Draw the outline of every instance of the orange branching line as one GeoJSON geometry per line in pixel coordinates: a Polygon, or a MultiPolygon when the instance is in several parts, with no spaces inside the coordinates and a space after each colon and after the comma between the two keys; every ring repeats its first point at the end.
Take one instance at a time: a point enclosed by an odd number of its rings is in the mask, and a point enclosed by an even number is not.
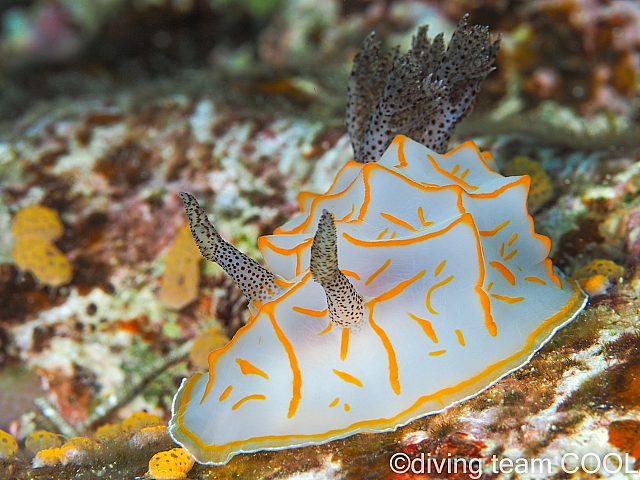
{"type": "Polygon", "coordinates": [[[307,315],[315,317],[322,317],[326,316],[327,312],[327,308],[321,311],[308,309],[296,306],[295,306],[291,308],[293,311],[307,315]]]}
{"type": "MultiPolygon", "coordinates": [[[[454,189],[458,194],[460,198],[458,203],[461,205],[462,188],[458,185],[448,185],[444,186],[429,184],[422,184],[409,179],[395,170],[384,167],[376,163],[371,162],[364,165],[353,162],[349,162],[344,166],[356,166],[361,169],[362,178],[364,189],[364,197],[357,220],[362,221],[366,213],[370,199],[370,195],[369,176],[374,169],[378,169],[395,176],[405,182],[408,186],[417,188],[422,191],[435,191],[450,189],[454,189]]],[[[359,174],[347,187],[340,192],[324,195],[319,198],[314,199],[310,210],[314,210],[316,202],[324,199],[335,198],[345,194],[357,182],[361,179],[359,174]]],[[[280,229],[279,233],[293,234],[302,232],[311,222],[313,215],[310,214],[304,222],[296,227],[289,231],[283,231],[280,229]]],[[[334,187],[344,167],[338,174],[330,190],[334,187]]],[[[461,213],[465,210],[461,209],[461,213]]]]}
{"type": "Polygon", "coordinates": [[[297,359],[293,348],[289,340],[285,335],[276,321],[273,312],[273,308],[269,308],[266,312],[271,320],[272,326],[276,334],[286,351],[292,372],[293,376],[292,389],[292,400],[291,398],[288,414],[288,418],[292,418],[294,416],[301,398],[301,387],[302,383],[301,374],[297,359]]]}
{"type": "Polygon", "coordinates": [[[454,189],[457,191],[462,191],[461,187],[458,185],[449,185],[441,186],[443,185],[432,184],[425,182],[417,182],[408,178],[402,174],[392,169],[387,168],[380,165],[376,163],[367,163],[363,168],[364,170],[365,167],[369,169],[375,168],[380,169],[392,175],[405,182],[408,186],[417,188],[422,191],[430,191],[439,190],[454,189]]]}
{"type": "Polygon", "coordinates": [[[419,231],[416,229],[407,222],[400,219],[390,214],[385,213],[380,211],[380,215],[384,218],[394,223],[415,232],[419,231]]]}
{"type": "Polygon", "coordinates": [[[496,234],[499,231],[510,223],[510,220],[506,220],[506,221],[491,230],[478,231],[478,233],[482,236],[492,236],[496,234]]]}
{"type": "Polygon", "coordinates": [[[370,309],[369,321],[374,331],[380,339],[386,351],[387,351],[389,367],[389,381],[394,392],[398,395],[402,392],[398,378],[399,374],[397,359],[392,345],[385,331],[373,321],[373,305],[370,309]]]}
{"type": "Polygon", "coordinates": [[[384,229],[376,238],[378,240],[380,240],[388,230],[388,227],[384,229]]]}
{"type": "Polygon", "coordinates": [[[371,165],[377,165],[374,163],[367,163],[362,169],[362,176],[364,191],[364,199],[359,211],[358,220],[362,221],[363,220],[369,205],[370,199],[370,194],[369,175],[372,169],[371,165]]]}
{"type": "Polygon", "coordinates": [[[388,300],[399,294],[411,284],[423,276],[427,270],[423,270],[411,278],[400,283],[388,291],[374,298],[368,302],[369,310],[369,321],[374,331],[379,337],[384,347],[387,352],[389,365],[389,381],[394,392],[399,396],[401,390],[398,378],[399,374],[397,361],[394,349],[385,331],[379,326],[375,322],[373,318],[374,307],[376,303],[388,300]]]}
{"type": "Polygon", "coordinates": [[[427,270],[423,270],[413,277],[400,283],[388,291],[374,298],[368,302],[369,310],[369,321],[374,331],[381,340],[383,346],[387,352],[389,365],[389,381],[394,392],[400,396],[400,384],[398,378],[398,365],[394,349],[386,333],[381,327],[377,325],[373,319],[373,313],[375,304],[379,302],[385,301],[399,294],[412,283],[424,275],[427,270]]]}
{"type": "Polygon", "coordinates": [[[244,403],[250,400],[266,400],[266,396],[259,394],[252,394],[254,395],[249,395],[243,398],[233,405],[232,410],[236,410],[237,409],[244,403]]]}
{"type": "Polygon", "coordinates": [[[398,152],[399,164],[394,167],[403,167],[407,166],[406,158],[404,152],[404,142],[406,137],[402,135],[396,135],[392,142],[398,144],[398,152]]]}
{"type": "Polygon", "coordinates": [[[219,398],[220,403],[221,402],[224,401],[228,397],[232,390],[232,385],[229,385],[223,392],[219,398]]]}
{"type": "Polygon", "coordinates": [[[546,266],[550,277],[557,285],[561,290],[562,288],[562,284],[560,278],[555,274],[551,260],[549,258],[545,259],[543,263],[545,263],[546,266]]]}
{"type": "Polygon", "coordinates": [[[313,240],[313,237],[306,240],[300,244],[295,248],[296,258],[296,270],[295,274],[297,277],[300,273],[301,269],[301,254],[305,247],[308,245],[312,244],[313,240]]]}
{"type": "Polygon", "coordinates": [[[442,261],[435,270],[435,271],[434,275],[437,276],[439,275],[446,264],[447,260],[446,259],[442,261]]]}
{"type": "Polygon", "coordinates": [[[342,273],[347,276],[350,276],[356,279],[356,280],[360,280],[360,276],[355,272],[348,270],[341,270],[342,273]]]}
{"type": "Polygon", "coordinates": [[[458,341],[461,346],[465,346],[465,343],[463,335],[461,331],[462,330],[456,329],[455,331],[458,341]]]}
{"type": "MultiPolygon", "coordinates": [[[[474,198],[495,198],[500,194],[510,188],[514,188],[518,186],[523,185],[528,195],[530,187],[530,177],[525,175],[519,178],[511,184],[507,184],[493,192],[482,194],[468,194],[474,198]]],[[[527,211],[526,206],[526,202],[523,202],[522,207],[525,215],[528,217],[532,236],[540,241],[545,245],[546,249],[545,257],[548,256],[551,248],[551,242],[548,237],[536,233],[534,229],[534,223],[532,218],[527,211]]],[[[554,282],[562,289],[562,283],[559,277],[555,273],[550,259],[546,258],[544,262],[548,271],[549,275],[554,282]]],[[[483,236],[483,231],[479,233],[483,236]]]]}
{"type": "Polygon", "coordinates": [[[515,249],[502,259],[505,261],[509,260],[515,256],[519,250],[515,249]]]}
{"type": "Polygon", "coordinates": [[[295,283],[293,282],[288,282],[276,277],[275,279],[274,277],[274,283],[275,283],[279,286],[285,288],[292,286],[295,283]]]}
{"type": "MultiPolygon", "coordinates": [[[[343,171],[352,168],[357,168],[361,169],[362,179],[359,174],[354,178],[348,186],[339,192],[329,194],[321,195],[313,199],[311,203],[310,212],[314,210],[316,205],[319,201],[333,198],[337,198],[344,195],[348,191],[358,182],[362,180],[364,183],[364,199],[359,211],[358,220],[362,221],[366,213],[370,199],[369,175],[373,169],[381,169],[401,179],[410,186],[416,187],[423,191],[427,191],[440,190],[450,188],[455,188],[460,195],[461,191],[460,185],[451,185],[443,186],[428,184],[423,184],[410,180],[398,172],[372,162],[364,165],[350,161],[338,173],[329,191],[332,191],[340,178],[343,171]]],[[[310,213],[303,223],[287,231],[280,228],[275,232],[281,234],[289,234],[300,233],[310,225],[313,217],[310,213]]],[[[459,183],[467,184],[463,181],[453,177],[459,183]]],[[[477,187],[467,186],[471,189],[477,189],[477,187]]],[[[445,174],[450,175],[447,171],[445,174]]]]}
{"type": "Polygon", "coordinates": [[[350,212],[341,219],[341,221],[347,221],[350,216],[354,213],[355,209],[355,204],[352,204],[352,208],[350,212]]]}
{"type": "Polygon", "coordinates": [[[357,378],[356,377],[345,372],[340,371],[333,368],[333,372],[340,378],[346,382],[353,384],[359,387],[363,387],[363,385],[361,381],[357,378]]]}
{"type": "Polygon", "coordinates": [[[365,286],[369,285],[376,277],[380,274],[390,265],[391,259],[389,258],[385,263],[368,278],[365,282],[365,286]]]}
{"type": "Polygon", "coordinates": [[[343,362],[346,358],[348,352],[349,336],[349,328],[343,328],[342,333],[341,342],[340,357],[343,362]]]}
{"type": "MultiPolygon", "coordinates": [[[[531,229],[531,233],[533,237],[541,241],[545,245],[547,252],[546,250],[545,256],[549,255],[551,248],[551,242],[549,238],[543,235],[541,235],[535,232],[533,219],[527,210],[526,203],[526,199],[522,206],[523,210],[525,214],[529,220],[531,229]]],[[[518,184],[523,184],[525,188],[527,197],[530,189],[531,180],[529,176],[525,175],[520,178],[519,180],[514,183],[514,186],[518,184]]],[[[551,277],[556,276],[554,275],[551,267],[551,277]]],[[[558,277],[557,281],[560,282],[558,277]]]]}
{"type": "Polygon", "coordinates": [[[458,187],[458,198],[456,204],[460,213],[461,214],[467,213],[466,212],[466,210],[463,204],[463,198],[462,194],[463,190],[462,189],[458,187]]]}
{"type": "Polygon", "coordinates": [[[327,333],[332,329],[333,323],[330,321],[327,327],[322,331],[318,334],[319,336],[327,333]]]}
{"type": "MultiPolygon", "coordinates": [[[[359,175],[357,175],[346,188],[339,192],[329,194],[319,195],[311,201],[311,205],[310,212],[313,211],[317,201],[340,197],[347,191],[357,182],[359,181],[359,175]]],[[[310,213],[303,223],[287,231],[285,231],[279,228],[276,233],[281,234],[294,234],[301,233],[310,223],[313,217],[310,213]]],[[[334,188],[341,176],[341,175],[346,169],[354,167],[358,168],[362,168],[362,165],[352,161],[348,162],[340,169],[328,191],[330,191],[334,188]]]]}
{"type": "MultiPolygon", "coordinates": [[[[390,239],[379,241],[368,241],[355,238],[345,232],[341,233],[343,237],[351,243],[359,246],[368,247],[402,246],[420,242],[421,241],[437,237],[446,233],[454,227],[465,220],[469,214],[464,214],[460,217],[441,230],[433,232],[426,233],[422,235],[418,235],[408,238],[397,239],[397,240],[390,239]]],[[[372,163],[366,164],[371,166],[372,163]]]]}
{"type": "Polygon", "coordinates": [[[251,374],[260,376],[268,380],[270,376],[263,371],[249,362],[245,360],[240,358],[236,358],[236,361],[240,367],[241,371],[243,375],[249,375],[251,374]]]}
{"type": "MultiPolygon", "coordinates": [[[[470,147],[479,157],[483,154],[472,140],[467,140],[461,144],[446,153],[442,154],[443,157],[447,157],[452,156],[457,152],[461,150],[469,149],[470,147]]],[[[487,170],[491,171],[490,169],[487,170]]]]}
{"type": "Polygon", "coordinates": [[[411,278],[401,282],[397,285],[388,291],[376,297],[368,303],[373,304],[380,302],[385,301],[399,294],[411,284],[423,276],[426,272],[426,270],[422,270],[411,278]]]}
{"type": "MultiPolygon", "coordinates": [[[[472,227],[474,235],[476,240],[477,256],[479,260],[479,277],[475,287],[475,290],[480,300],[484,312],[485,320],[485,325],[490,335],[495,336],[497,335],[497,326],[494,321],[491,312],[491,303],[487,294],[482,287],[484,285],[485,277],[484,254],[481,244],[479,233],[472,216],[468,213],[462,215],[472,227]]],[[[478,151],[474,143],[474,148],[478,151]]]]}
{"type": "Polygon", "coordinates": [[[492,171],[488,166],[486,163],[487,160],[493,160],[494,157],[493,156],[491,152],[487,151],[483,151],[481,152],[482,162],[486,168],[490,171],[492,171]]]}
{"type": "Polygon", "coordinates": [[[503,193],[509,189],[517,186],[523,183],[526,183],[525,179],[530,178],[527,176],[523,176],[521,177],[513,177],[517,179],[511,183],[506,184],[491,192],[483,193],[469,193],[470,196],[474,198],[496,198],[503,193]]]}
{"type": "Polygon", "coordinates": [[[515,277],[511,271],[504,265],[501,263],[497,261],[493,261],[489,262],[489,264],[498,270],[507,280],[512,286],[515,285],[515,277]]]}
{"type": "Polygon", "coordinates": [[[524,297],[511,297],[495,294],[491,294],[491,296],[499,300],[501,300],[511,304],[519,302],[524,300],[524,297]]]}
{"type": "Polygon", "coordinates": [[[447,350],[437,350],[439,351],[435,351],[429,352],[430,357],[431,356],[439,356],[447,352],[445,351],[447,350]]]}
{"type": "Polygon", "coordinates": [[[434,222],[426,221],[424,217],[424,214],[422,206],[421,206],[419,207],[418,208],[418,215],[422,225],[423,226],[425,227],[430,226],[434,224],[434,222]]]}
{"type": "Polygon", "coordinates": [[[226,347],[210,352],[208,356],[209,376],[205,391],[200,402],[201,405],[206,398],[213,384],[214,378],[215,364],[218,358],[228,347],[232,343],[228,343],[226,347]]]}
{"type": "Polygon", "coordinates": [[[294,247],[290,248],[284,248],[278,247],[274,245],[270,242],[266,236],[261,236],[258,240],[259,247],[262,249],[266,247],[270,249],[276,253],[287,256],[292,254],[296,254],[296,276],[300,274],[301,266],[300,260],[302,251],[309,245],[313,242],[313,237],[310,237],[294,247]]]}
{"type": "Polygon", "coordinates": [[[523,277],[525,278],[523,279],[527,281],[539,283],[543,285],[546,285],[546,282],[543,280],[537,277],[531,276],[523,277]]]}
{"type": "Polygon", "coordinates": [[[477,190],[478,187],[469,184],[462,179],[455,176],[438,166],[434,158],[430,154],[426,154],[429,160],[436,171],[444,175],[451,180],[455,182],[465,188],[472,190],[477,190]]]}
{"type": "Polygon", "coordinates": [[[321,196],[321,194],[314,193],[307,191],[303,191],[298,194],[298,202],[301,210],[304,214],[305,210],[304,205],[307,198],[315,198],[321,196]]]}
{"type": "Polygon", "coordinates": [[[419,324],[426,334],[434,343],[438,343],[438,339],[434,330],[431,323],[427,320],[416,316],[409,312],[406,313],[419,324]]]}
{"type": "MultiPolygon", "coordinates": [[[[480,297],[481,304],[485,313],[485,325],[490,335],[495,336],[497,335],[497,326],[494,321],[491,312],[491,307],[490,300],[486,292],[485,293],[481,286],[476,286],[476,291],[480,297]]],[[[484,279],[484,272],[483,277],[484,279]]]]}
{"type": "Polygon", "coordinates": [[[431,296],[433,292],[438,288],[443,286],[453,280],[454,276],[452,275],[441,281],[437,283],[430,287],[427,293],[426,300],[426,306],[431,314],[438,315],[439,313],[434,310],[431,306],[431,296]]]}

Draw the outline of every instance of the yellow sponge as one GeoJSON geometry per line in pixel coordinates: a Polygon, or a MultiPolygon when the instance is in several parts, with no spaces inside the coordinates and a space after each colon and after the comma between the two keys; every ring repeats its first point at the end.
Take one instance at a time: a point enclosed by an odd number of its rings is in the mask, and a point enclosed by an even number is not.
{"type": "Polygon", "coordinates": [[[22,208],[13,218],[12,223],[12,230],[14,235],[17,239],[29,236],[36,236],[52,242],[60,238],[63,233],[63,226],[56,211],[49,208],[37,205],[33,205],[22,208]]]}
{"type": "Polygon", "coordinates": [[[214,326],[198,333],[190,350],[189,355],[190,360],[198,370],[204,370],[208,369],[208,356],[213,351],[223,347],[229,342],[229,338],[227,337],[219,326],[214,326]]]}
{"type": "Polygon", "coordinates": [[[162,444],[172,442],[168,432],[168,427],[163,425],[146,427],[139,430],[130,440],[130,445],[135,448],[150,448],[162,444]]]}
{"type": "Polygon", "coordinates": [[[26,449],[35,454],[43,450],[60,447],[64,443],[60,435],[43,430],[35,432],[28,436],[25,442],[26,449]]]}
{"type": "Polygon", "coordinates": [[[157,453],[151,459],[149,463],[149,471],[147,476],[158,480],[170,480],[185,479],[188,472],[192,467],[194,463],[194,459],[182,448],[175,448],[170,450],[157,453]]]}
{"type": "Polygon", "coordinates": [[[529,211],[534,212],[552,198],[553,194],[553,187],[551,179],[541,165],[527,157],[515,157],[506,165],[505,174],[510,176],[525,175],[529,175],[531,182],[530,190],[527,199],[527,204],[529,211]]]}
{"type": "Polygon", "coordinates": [[[66,464],[65,451],[64,449],[56,447],[52,448],[44,449],[36,453],[36,455],[32,461],[32,467],[37,468],[48,467],[66,464]]]}
{"type": "Polygon", "coordinates": [[[200,276],[199,264],[201,257],[200,253],[190,233],[189,226],[185,224],[177,234],[173,243],[165,257],[162,284],[159,295],[160,302],[168,308],[179,310],[197,298],[200,276]]]}
{"type": "Polygon", "coordinates": [[[152,427],[162,425],[164,424],[163,420],[156,416],[145,412],[135,412],[122,422],[122,426],[128,427],[136,431],[140,430],[147,427],[152,427]]]}
{"type": "Polygon", "coordinates": [[[56,212],[50,208],[34,205],[21,209],[14,217],[12,221],[12,229],[16,242],[11,251],[11,255],[15,263],[21,270],[31,272],[36,279],[41,283],[55,288],[70,283],[72,276],[72,268],[65,256],[53,243],[63,235],[63,226],[56,212]]]}
{"type": "Polygon", "coordinates": [[[120,424],[114,424],[108,423],[98,428],[94,434],[94,438],[100,443],[105,443],[119,441],[126,441],[130,438],[131,434],[131,429],[120,424]]]}
{"type": "Polygon", "coordinates": [[[18,239],[12,248],[11,253],[13,259],[16,265],[22,270],[31,272],[38,281],[43,284],[54,287],[58,287],[69,283],[72,277],[72,268],[67,259],[58,248],[47,240],[36,236],[26,236],[18,239]]]}
{"type": "Polygon", "coordinates": [[[2,430],[0,430],[0,459],[9,459],[15,456],[18,449],[17,443],[13,437],[9,434],[2,430]]]}
{"type": "Polygon", "coordinates": [[[613,281],[617,281],[620,277],[624,276],[625,269],[614,262],[609,260],[599,259],[595,259],[588,265],[578,270],[574,275],[583,289],[588,295],[593,296],[605,294],[607,290],[611,285],[613,281]]]}

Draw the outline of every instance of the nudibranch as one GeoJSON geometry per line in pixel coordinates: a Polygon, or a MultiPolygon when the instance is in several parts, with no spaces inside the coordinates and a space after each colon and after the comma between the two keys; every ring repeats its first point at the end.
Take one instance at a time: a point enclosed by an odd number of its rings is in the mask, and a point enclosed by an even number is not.
{"type": "Polygon", "coordinates": [[[299,198],[301,214],[258,242],[268,268],[247,257],[221,238],[193,196],[182,192],[193,235],[204,257],[223,266],[249,300],[250,318],[226,346],[209,354],[209,371],[184,381],[175,397],[169,429],[171,436],[201,463],[223,464],[238,453],[320,444],[360,432],[385,432],[475,395],[525,363],[560,328],[575,317],[588,299],[574,281],[563,276],[549,261],[550,241],[536,232],[526,206],[530,178],[500,176],[490,155],[468,142],[443,155],[453,125],[470,110],[479,85],[490,70],[499,46],[482,27],[468,27],[463,19],[445,53],[440,35],[430,44],[422,28],[409,53],[378,61],[377,44],[369,36],[355,60],[355,67],[389,77],[385,86],[360,72],[352,76],[347,119],[356,159],[345,164],[325,194],[302,193],[299,198]],[[408,102],[416,95],[429,104],[425,108],[392,106],[401,98],[408,102]],[[363,100],[377,90],[379,100],[368,103],[363,100]],[[416,123],[406,117],[413,108],[416,123]],[[411,75],[424,77],[421,84],[411,75]]]}

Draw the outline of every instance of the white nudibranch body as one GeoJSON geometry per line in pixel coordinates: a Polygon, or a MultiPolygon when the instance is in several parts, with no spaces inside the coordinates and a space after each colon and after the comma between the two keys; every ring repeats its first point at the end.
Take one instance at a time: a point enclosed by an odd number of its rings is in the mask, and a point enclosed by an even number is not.
{"type": "MultiPolygon", "coordinates": [[[[475,395],[527,361],[560,328],[576,316],[588,298],[574,282],[555,270],[548,258],[550,241],[536,232],[526,208],[529,177],[504,177],[489,167],[490,157],[469,141],[443,156],[399,134],[376,163],[346,163],[325,195],[300,194],[301,214],[268,236],[259,238],[259,246],[267,264],[267,271],[256,270],[265,283],[266,294],[256,285],[242,287],[250,299],[251,318],[226,347],[210,353],[208,374],[198,374],[182,383],[174,401],[169,433],[201,463],[223,464],[238,453],[319,444],[358,433],[388,431],[475,395]],[[333,298],[335,307],[360,309],[353,322],[330,317],[328,302],[333,298]],[[334,285],[341,292],[339,297],[330,297],[334,285]],[[337,256],[333,256],[332,237],[336,240],[337,256]]],[[[231,261],[239,258],[224,250],[231,261]]],[[[185,203],[196,200],[184,195],[185,203]]]]}

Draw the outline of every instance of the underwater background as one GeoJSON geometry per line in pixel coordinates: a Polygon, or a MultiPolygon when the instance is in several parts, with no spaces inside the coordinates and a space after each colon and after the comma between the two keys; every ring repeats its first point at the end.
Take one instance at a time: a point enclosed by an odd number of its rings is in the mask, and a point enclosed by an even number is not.
{"type": "MultiPolygon", "coordinates": [[[[640,272],[636,269],[640,259],[640,3],[630,0],[461,0],[423,2],[396,0],[0,0],[0,431],[0,479],[114,479],[144,477],[154,454],[177,447],[165,431],[173,398],[183,377],[207,370],[207,353],[224,345],[248,319],[247,301],[221,268],[194,255],[179,191],[195,194],[223,237],[251,257],[261,260],[256,238],[270,233],[299,212],[297,198],[300,191],[325,192],[340,167],[353,157],[344,122],[347,81],[358,45],[373,30],[387,49],[399,43],[405,51],[418,25],[429,24],[430,37],[444,30],[446,43],[461,16],[503,35],[500,53],[478,96],[473,114],[457,127],[451,147],[470,139],[492,153],[502,174],[532,176],[528,206],[538,232],[552,239],[552,263],[577,280],[592,298],[584,312],[557,334],[528,364],[470,400],[389,433],[356,435],[324,445],[235,456],[226,466],[176,467],[175,478],[208,479],[409,479],[442,478],[436,474],[393,473],[388,465],[392,455],[475,458],[485,463],[483,478],[542,478],[531,472],[493,473],[490,459],[553,458],[568,453],[595,455],[573,474],[555,470],[556,478],[587,478],[595,457],[628,453],[631,471],[640,457],[640,272]]],[[[446,475],[446,479],[473,478],[473,471],[446,475]]]]}

